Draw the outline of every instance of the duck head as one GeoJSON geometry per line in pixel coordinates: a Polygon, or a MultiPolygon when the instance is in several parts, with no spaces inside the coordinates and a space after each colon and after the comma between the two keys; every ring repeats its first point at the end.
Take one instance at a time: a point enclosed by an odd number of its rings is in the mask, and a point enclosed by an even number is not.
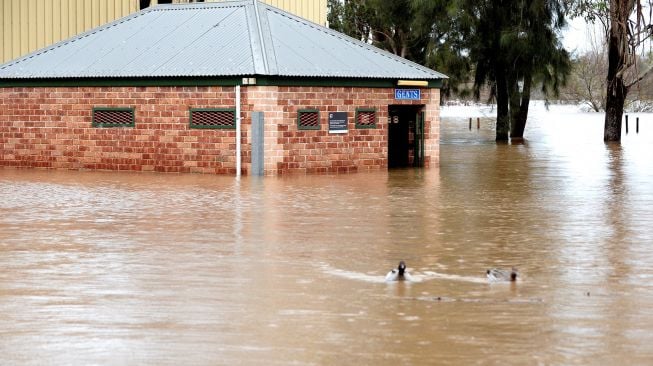
{"type": "Polygon", "coordinates": [[[404,261],[400,261],[398,266],[397,268],[399,277],[400,276],[404,276],[405,270],[406,270],[406,266],[404,261]]]}
{"type": "Polygon", "coordinates": [[[510,277],[510,281],[516,281],[517,277],[517,270],[513,267],[511,270],[510,277]]]}

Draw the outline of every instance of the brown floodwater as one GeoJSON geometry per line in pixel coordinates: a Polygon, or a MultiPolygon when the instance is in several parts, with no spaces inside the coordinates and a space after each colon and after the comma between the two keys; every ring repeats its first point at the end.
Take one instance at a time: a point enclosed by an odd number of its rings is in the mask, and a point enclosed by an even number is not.
{"type": "Polygon", "coordinates": [[[604,145],[600,117],[561,110],[557,112],[534,108],[524,143],[494,144],[491,119],[481,118],[481,128],[469,130],[465,113],[442,117],[441,167],[331,176],[247,177],[26,170],[0,169],[0,365],[204,365],[227,364],[263,365],[574,364],[652,364],[653,354],[653,117],[644,115],[639,135],[632,129],[620,145],[604,145]],[[520,276],[516,284],[487,283],[485,269],[518,267],[520,276]],[[386,284],[384,275],[404,259],[415,281],[386,284]]]}

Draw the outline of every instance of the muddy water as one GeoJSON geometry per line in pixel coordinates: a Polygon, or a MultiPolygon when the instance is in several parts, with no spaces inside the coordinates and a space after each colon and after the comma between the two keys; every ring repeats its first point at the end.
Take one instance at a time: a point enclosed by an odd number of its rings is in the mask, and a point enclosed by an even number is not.
{"type": "Polygon", "coordinates": [[[495,145],[490,120],[482,118],[481,129],[469,131],[466,116],[443,117],[441,168],[346,175],[254,179],[210,176],[0,170],[0,364],[17,365],[100,365],[335,364],[651,364],[653,356],[653,117],[639,134],[629,134],[620,147],[603,145],[600,119],[565,111],[535,111],[524,144],[495,145]],[[486,283],[485,268],[518,266],[521,278],[516,284],[486,283]],[[383,276],[402,259],[406,261],[415,281],[410,283],[384,283],[383,276]]]}

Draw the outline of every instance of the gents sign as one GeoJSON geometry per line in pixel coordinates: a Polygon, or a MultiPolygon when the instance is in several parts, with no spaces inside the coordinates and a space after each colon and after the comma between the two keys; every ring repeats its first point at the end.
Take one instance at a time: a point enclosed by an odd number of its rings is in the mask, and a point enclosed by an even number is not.
{"type": "Polygon", "coordinates": [[[395,99],[398,100],[420,100],[421,98],[421,90],[419,89],[395,89],[395,99]]]}
{"type": "Polygon", "coordinates": [[[329,112],[329,133],[348,133],[347,127],[348,121],[347,112],[329,112]]]}

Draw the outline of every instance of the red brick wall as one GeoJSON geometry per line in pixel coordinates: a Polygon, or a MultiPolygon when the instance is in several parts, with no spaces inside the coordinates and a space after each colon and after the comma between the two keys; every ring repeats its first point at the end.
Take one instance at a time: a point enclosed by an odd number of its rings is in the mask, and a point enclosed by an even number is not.
{"type": "Polygon", "coordinates": [[[235,174],[235,130],[206,130],[189,128],[189,107],[205,108],[234,107],[234,87],[82,87],[78,88],[0,88],[0,166],[77,169],[134,170],[169,172],[193,172],[227,174],[235,174]],[[92,126],[92,107],[135,107],[135,128],[96,128],[92,126]]]}
{"type": "Polygon", "coordinates": [[[317,173],[352,172],[387,168],[388,140],[388,105],[424,105],[423,109],[426,113],[425,134],[425,166],[437,165],[439,157],[439,89],[423,89],[421,101],[398,101],[394,99],[394,88],[318,87],[248,87],[248,111],[265,111],[266,157],[265,169],[267,174],[300,173],[317,173]],[[320,113],[320,130],[300,130],[297,125],[297,112],[302,109],[318,109],[320,113]],[[377,129],[356,129],[355,123],[356,108],[375,108],[377,117],[377,129]],[[330,134],[328,130],[328,112],[348,112],[348,134],[330,134]]]}
{"type": "MultiPolygon", "coordinates": [[[[189,129],[189,108],[233,108],[235,103],[234,87],[67,87],[63,88],[0,88],[0,166],[76,169],[123,170],[235,174],[235,130],[189,129]],[[92,107],[135,107],[135,127],[99,128],[92,126],[92,107]]],[[[242,86],[242,131],[243,173],[247,174],[250,164],[249,132],[250,128],[250,111],[263,111],[265,115],[265,174],[349,172],[387,168],[387,128],[388,104],[412,104],[425,105],[426,119],[426,166],[438,163],[439,117],[439,90],[424,88],[422,101],[395,101],[393,88],[308,87],[242,86]],[[299,130],[297,124],[297,110],[308,108],[320,109],[320,130],[299,130]],[[377,108],[377,129],[355,129],[355,108],[377,108]],[[348,112],[349,130],[347,134],[328,134],[328,115],[330,111],[348,112]]]]}

